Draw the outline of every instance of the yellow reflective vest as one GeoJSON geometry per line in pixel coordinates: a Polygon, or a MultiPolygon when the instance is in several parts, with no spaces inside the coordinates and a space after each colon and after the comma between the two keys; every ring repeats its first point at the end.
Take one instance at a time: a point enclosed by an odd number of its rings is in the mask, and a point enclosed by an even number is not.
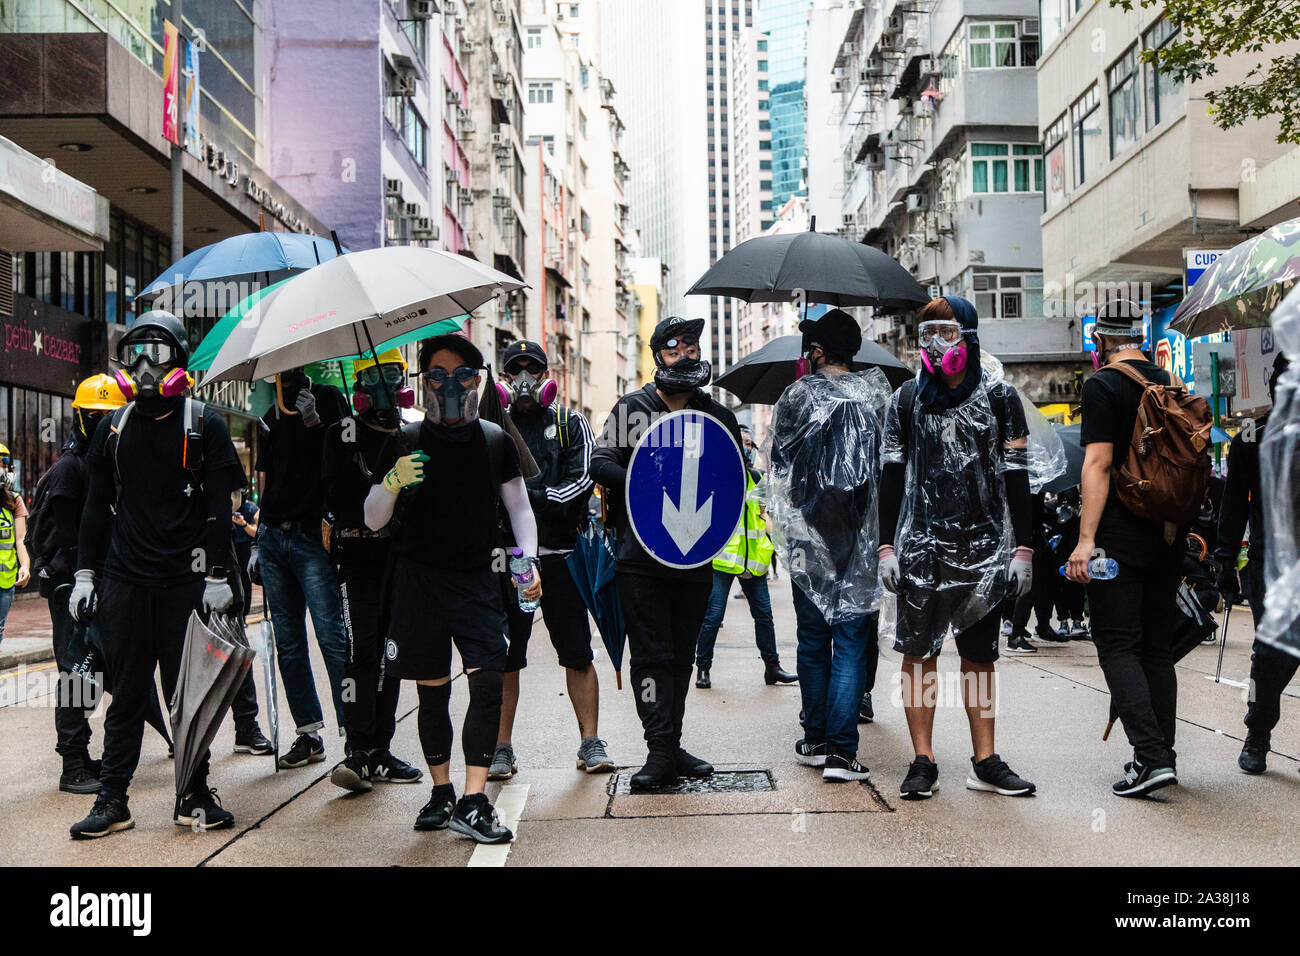
{"type": "Polygon", "coordinates": [[[0,508],[0,589],[6,590],[14,587],[16,583],[18,567],[16,524],[13,512],[6,508],[0,508]]]}
{"type": "Polygon", "coordinates": [[[762,517],[762,503],[754,493],[756,484],[752,476],[747,475],[747,487],[744,508],[736,532],[725,547],[713,560],[713,568],[724,573],[739,575],[747,571],[754,576],[761,576],[767,573],[774,551],[774,547],[766,531],[765,523],[762,517]]]}

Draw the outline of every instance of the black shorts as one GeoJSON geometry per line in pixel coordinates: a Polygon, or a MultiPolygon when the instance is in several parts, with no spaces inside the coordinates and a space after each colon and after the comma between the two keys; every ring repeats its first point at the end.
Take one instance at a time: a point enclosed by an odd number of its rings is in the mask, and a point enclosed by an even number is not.
{"type": "MultiPolygon", "coordinates": [[[[906,600],[900,594],[894,650],[906,655],[927,658],[938,655],[948,630],[953,614],[971,595],[964,587],[937,591],[912,592],[911,600],[906,600]]],[[[998,660],[1001,616],[999,608],[994,606],[983,618],[956,634],[955,643],[960,657],[973,663],[990,664],[998,660]]]]}
{"type": "MultiPolygon", "coordinates": [[[[565,555],[542,555],[539,560],[543,591],[541,606],[544,622],[561,667],[583,671],[592,663],[591,634],[587,608],[573,580],[565,555]]],[[[527,666],[526,653],[535,615],[519,610],[516,588],[509,573],[500,576],[502,597],[509,625],[509,645],[505,668],[506,672],[516,672],[527,666]]]]}
{"type": "Polygon", "coordinates": [[[432,680],[450,676],[453,640],[459,651],[464,669],[504,669],[507,643],[505,637],[507,623],[496,573],[489,569],[470,571],[439,570],[410,560],[398,560],[393,571],[391,617],[385,651],[387,673],[406,680],[432,680]]]}

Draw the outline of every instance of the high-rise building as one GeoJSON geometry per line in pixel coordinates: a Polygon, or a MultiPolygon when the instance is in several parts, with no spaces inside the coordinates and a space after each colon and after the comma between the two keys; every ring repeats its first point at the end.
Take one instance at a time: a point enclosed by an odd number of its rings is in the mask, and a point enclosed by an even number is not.
{"type": "Polygon", "coordinates": [[[841,214],[841,202],[845,188],[839,125],[841,109],[839,93],[833,89],[830,78],[836,56],[852,13],[853,0],[814,0],[809,16],[806,50],[805,121],[805,177],[810,215],[819,216],[819,228],[825,232],[838,228],[841,214]]]}
{"type": "Polygon", "coordinates": [[[770,85],[770,117],[771,123],[773,200],[775,208],[780,208],[794,194],[805,191],[804,161],[805,157],[805,82],[808,69],[819,64],[807,62],[806,41],[812,0],[758,0],[758,26],[768,37],[767,55],[764,59],[770,85]]]}

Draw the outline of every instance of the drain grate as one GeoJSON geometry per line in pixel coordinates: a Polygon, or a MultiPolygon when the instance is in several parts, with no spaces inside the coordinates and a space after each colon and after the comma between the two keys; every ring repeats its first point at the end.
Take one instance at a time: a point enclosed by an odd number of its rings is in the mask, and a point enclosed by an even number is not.
{"type": "Polygon", "coordinates": [[[629,780],[636,770],[627,768],[614,774],[609,785],[610,796],[653,794],[703,794],[769,792],[777,789],[771,770],[751,770],[715,771],[711,776],[700,778],[679,778],[674,784],[649,790],[632,791],[629,780]]]}

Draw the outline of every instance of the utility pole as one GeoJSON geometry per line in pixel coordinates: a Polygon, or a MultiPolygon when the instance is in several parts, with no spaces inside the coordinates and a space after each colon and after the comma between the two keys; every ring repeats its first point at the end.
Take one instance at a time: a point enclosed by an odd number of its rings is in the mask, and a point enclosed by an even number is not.
{"type": "Polygon", "coordinates": [[[184,87],[183,75],[186,43],[183,22],[183,0],[171,0],[172,12],[177,33],[177,66],[178,84],[176,108],[177,114],[177,126],[180,142],[171,144],[170,159],[171,185],[171,260],[173,264],[183,258],[183,237],[184,225],[183,202],[183,159],[185,152],[185,137],[183,129],[185,118],[180,102],[184,87]]]}

